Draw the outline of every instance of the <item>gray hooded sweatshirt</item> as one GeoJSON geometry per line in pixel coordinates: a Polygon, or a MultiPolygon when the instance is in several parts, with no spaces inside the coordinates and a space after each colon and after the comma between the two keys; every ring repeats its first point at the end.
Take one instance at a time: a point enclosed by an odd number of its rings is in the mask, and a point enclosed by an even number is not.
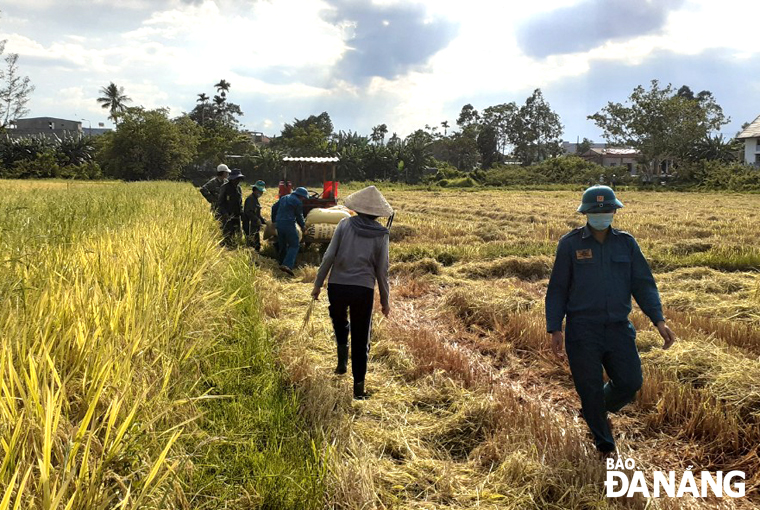
{"type": "Polygon", "coordinates": [[[389,303],[388,269],[389,265],[389,231],[377,222],[366,217],[360,215],[341,220],[326,251],[315,281],[315,287],[321,288],[328,273],[330,284],[353,285],[374,289],[377,280],[382,306],[387,307],[389,303]]]}

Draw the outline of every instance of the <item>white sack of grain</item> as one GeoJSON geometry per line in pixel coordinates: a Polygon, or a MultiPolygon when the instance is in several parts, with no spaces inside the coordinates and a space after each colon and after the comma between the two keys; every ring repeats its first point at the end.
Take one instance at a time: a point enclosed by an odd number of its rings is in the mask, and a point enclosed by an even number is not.
{"type": "Polygon", "coordinates": [[[337,206],[330,208],[316,208],[311,210],[305,218],[306,227],[316,224],[328,224],[337,225],[342,220],[351,216],[351,214],[349,210],[342,206],[337,206]]]}
{"type": "Polygon", "coordinates": [[[276,227],[274,223],[270,221],[267,221],[265,227],[263,231],[263,239],[267,240],[270,239],[274,238],[277,236],[276,227]]]}
{"type": "Polygon", "coordinates": [[[321,223],[317,223],[315,224],[307,225],[306,229],[305,234],[308,238],[319,241],[324,240],[331,240],[337,228],[337,224],[321,223]]]}

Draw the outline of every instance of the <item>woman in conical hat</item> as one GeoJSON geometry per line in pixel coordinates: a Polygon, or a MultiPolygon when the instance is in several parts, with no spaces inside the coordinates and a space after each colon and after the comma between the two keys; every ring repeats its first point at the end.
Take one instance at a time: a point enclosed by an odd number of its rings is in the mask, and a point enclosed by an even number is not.
{"type": "Polygon", "coordinates": [[[370,342],[370,335],[375,283],[379,288],[382,312],[387,317],[390,312],[388,275],[389,259],[389,230],[376,221],[378,217],[392,217],[393,210],[381,193],[373,185],[347,196],[344,206],[356,212],[356,216],[342,220],[339,224],[327,249],[317,275],[312,293],[314,300],[318,298],[323,284],[329,272],[328,288],[329,312],[333,324],[337,345],[338,363],[335,373],[346,374],[349,350],[348,343],[349,331],[351,338],[351,357],[355,399],[364,399],[368,397],[365,387],[365,379],[370,342]]]}

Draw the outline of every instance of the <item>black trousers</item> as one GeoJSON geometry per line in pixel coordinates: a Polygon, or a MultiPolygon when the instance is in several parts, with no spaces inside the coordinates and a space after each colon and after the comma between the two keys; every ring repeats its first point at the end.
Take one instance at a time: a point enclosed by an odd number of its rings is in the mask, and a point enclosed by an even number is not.
{"type": "Polygon", "coordinates": [[[333,324],[337,344],[343,346],[348,345],[349,332],[351,337],[351,367],[354,381],[359,382],[365,380],[370,344],[371,322],[374,297],[374,289],[354,285],[328,284],[329,314],[333,324]]]}
{"type": "Polygon", "coordinates": [[[583,415],[594,437],[597,449],[604,452],[615,451],[615,442],[607,422],[607,412],[616,413],[635,399],[636,394],[643,384],[641,363],[635,342],[636,332],[631,322],[624,322],[605,324],[581,323],[569,320],[566,325],[565,347],[576,390],[581,400],[583,415]],[[610,380],[605,384],[603,380],[603,368],[610,380]]]}
{"type": "Polygon", "coordinates": [[[246,240],[246,244],[250,247],[253,247],[256,251],[260,251],[261,247],[260,235],[261,223],[257,220],[250,220],[247,216],[243,215],[242,218],[242,225],[246,240]]]}
{"type": "Polygon", "coordinates": [[[223,222],[222,230],[223,236],[223,244],[227,246],[233,246],[235,242],[235,238],[240,235],[241,224],[241,220],[239,216],[234,217],[227,217],[223,222]]]}

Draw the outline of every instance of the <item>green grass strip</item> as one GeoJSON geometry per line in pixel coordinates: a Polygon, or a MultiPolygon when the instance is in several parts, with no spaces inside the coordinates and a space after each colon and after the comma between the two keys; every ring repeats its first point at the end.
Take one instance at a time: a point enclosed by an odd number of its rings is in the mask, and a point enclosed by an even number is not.
{"type": "Polygon", "coordinates": [[[259,304],[253,285],[254,275],[243,252],[237,252],[225,272],[224,286],[229,294],[236,293],[238,300],[229,310],[220,310],[232,324],[231,335],[221,340],[216,354],[208,358],[202,369],[209,394],[220,397],[206,400],[199,408],[205,415],[200,425],[205,437],[198,438],[189,485],[194,489],[185,491],[194,495],[191,507],[198,509],[234,508],[299,509],[322,508],[325,494],[326,465],[317,445],[322,442],[308,431],[298,412],[299,402],[295,393],[288,385],[276,359],[275,347],[261,319],[259,304]]]}

